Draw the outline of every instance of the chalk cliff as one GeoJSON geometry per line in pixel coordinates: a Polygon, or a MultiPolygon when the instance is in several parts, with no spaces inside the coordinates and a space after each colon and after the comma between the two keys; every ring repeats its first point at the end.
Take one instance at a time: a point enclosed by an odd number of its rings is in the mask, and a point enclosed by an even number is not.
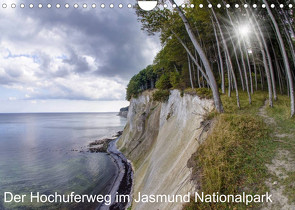
{"type": "Polygon", "coordinates": [[[127,118],[128,112],[129,107],[128,106],[126,107],[121,108],[118,114],[118,116],[121,116],[127,118]]]}
{"type": "MultiPolygon", "coordinates": [[[[155,195],[164,194],[168,195],[179,194],[183,195],[195,191],[195,184],[191,180],[191,169],[187,166],[188,161],[196,151],[202,140],[206,139],[207,133],[203,126],[204,115],[213,109],[213,100],[201,99],[197,96],[193,96],[188,94],[181,95],[179,91],[172,90],[168,101],[164,103],[158,102],[152,100],[152,91],[146,91],[137,98],[133,98],[130,103],[126,126],[122,135],[118,143],[120,149],[133,163],[135,170],[135,175],[134,194],[136,198],[138,192],[145,194],[153,194],[155,195]]],[[[133,202],[132,209],[144,210],[157,209],[182,209],[182,203],[137,203],[133,202]]]]}

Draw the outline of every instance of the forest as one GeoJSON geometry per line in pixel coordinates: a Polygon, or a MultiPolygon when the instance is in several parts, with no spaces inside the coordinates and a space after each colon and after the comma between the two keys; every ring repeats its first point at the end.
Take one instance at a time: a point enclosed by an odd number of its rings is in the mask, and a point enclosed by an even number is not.
{"type": "Polygon", "coordinates": [[[129,100],[133,97],[137,97],[142,91],[156,88],[159,92],[174,89],[184,90],[189,89],[207,89],[211,92],[214,102],[216,111],[222,113],[224,110],[220,95],[226,95],[230,97],[235,97],[237,107],[241,108],[239,94],[244,91],[247,95],[248,103],[252,104],[252,96],[255,91],[263,90],[268,92],[268,103],[271,108],[274,100],[279,100],[278,94],[288,95],[290,99],[290,117],[294,116],[295,112],[294,92],[295,68],[295,58],[294,9],[292,1],[263,0],[259,1],[249,1],[191,0],[177,6],[174,0],[160,2],[159,6],[151,11],[146,12],[136,7],[136,13],[143,30],[151,36],[155,35],[160,37],[162,48],[155,57],[153,63],[132,77],[127,87],[126,99],[129,100]]]}

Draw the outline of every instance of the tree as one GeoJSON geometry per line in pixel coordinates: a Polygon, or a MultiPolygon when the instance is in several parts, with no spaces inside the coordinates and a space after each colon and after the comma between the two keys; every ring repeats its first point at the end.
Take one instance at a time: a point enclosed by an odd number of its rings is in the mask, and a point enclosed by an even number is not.
{"type": "Polygon", "coordinates": [[[290,68],[289,61],[286,51],[282,36],[279,29],[278,25],[274,17],[268,4],[266,0],[263,0],[263,1],[266,6],[267,11],[275,28],[275,31],[278,38],[280,49],[282,54],[286,72],[288,77],[290,93],[291,103],[291,116],[294,116],[295,112],[295,108],[294,87],[291,70],[290,68]]]}
{"type": "MultiPolygon", "coordinates": [[[[187,32],[197,52],[201,59],[207,74],[210,84],[209,84],[211,88],[213,94],[214,104],[215,102],[215,107],[218,112],[223,112],[223,106],[220,97],[218,88],[213,72],[211,68],[208,60],[203,50],[198,42],[196,37],[185,15],[182,11],[178,6],[176,6],[176,10],[181,18],[185,26],[187,32]]],[[[174,0],[169,0],[173,6],[175,4],[174,0]]]]}

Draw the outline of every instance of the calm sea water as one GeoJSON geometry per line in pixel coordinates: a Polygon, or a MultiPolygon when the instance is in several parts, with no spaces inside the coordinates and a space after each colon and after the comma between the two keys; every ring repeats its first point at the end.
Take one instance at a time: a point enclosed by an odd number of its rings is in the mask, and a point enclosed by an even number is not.
{"type": "Polygon", "coordinates": [[[16,208],[27,209],[34,207],[47,207],[57,208],[52,204],[46,204],[30,203],[28,198],[24,203],[3,203],[3,197],[4,191],[9,192],[29,195],[30,192],[39,192],[42,194],[51,194],[55,192],[66,194],[73,191],[78,194],[95,193],[105,193],[114,179],[117,172],[114,163],[107,154],[99,153],[90,153],[86,152],[88,143],[101,138],[109,136],[124,128],[127,119],[118,116],[114,113],[39,113],[37,114],[0,114],[0,208],[12,209],[16,208]]]}

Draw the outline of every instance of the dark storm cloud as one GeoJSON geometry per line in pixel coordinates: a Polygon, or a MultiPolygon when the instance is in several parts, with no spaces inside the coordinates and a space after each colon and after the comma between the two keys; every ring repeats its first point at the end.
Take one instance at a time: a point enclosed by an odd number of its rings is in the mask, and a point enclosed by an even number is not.
{"type": "MultiPolygon", "coordinates": [[[[142,31],[140,31],[140,25],[137,21],[134,9],[125,8],[123,9],[116,8],[112,9],[108,8],[102,9],[87,9],[62,8],[58,9],[44,9],[40,10],[36,9],[32,9],[21,10],[24,16],[30,16],[39,22],[39,28],[55,28],[63,30],[67,35],[69,39],[64,41],[71,41],[68,45],[71,51],[71,56],[64,61],[75,66],[74,71],[78,73],[88,72],[89,68],[84,58],[79,57],[78,53],[71,49],[76,45],[85,52],[89,53],[93,57],[102,61],[102,65],[93,72],[95,75],[112,76],[119,76],[125,79],[129,78],[147,65],[152,59],[153,49],[147,41],[147,35],[142,31]],[[149,48],[151,52],[150,58],[142,52],[149,48]]],[[[56,1],[64,6],[64,2],[56,1]]],[[[153,42],[157,43],[157,38],[155,37],[153,42]]],[[[51,5],[55,5],[54,0],[51,5]]],[[[80,2],[80,8],[82,2],[80,2]]]]}
{"type": "MultiPolygon", "coordinates": [[[[90,100],[123,100],[125,96],[125,89],[129,79],[147,65],[151,63],[159,45],[157,37],[149,37],[141,30],[134,10],[126,7],[128,2],[124,3],[125,8],[119,9],[117,4],[114,9],[107,8],[85,9],[81,8],[83,2],[77,2],[81,6],[77,9],[73,8],[73,2],[70,9],[64,8],[65,1],[57,1],[51,0],[52,8],[48,10],[44,1],[42,10],[38,8],[37,2],[32,10],[26,5],[25,9],[18,8],[6,13],[0,13],[0,60],[1,64],[0,73],[0,86],[17,89],[28,99],[67,99],[90,100]],[[60,9],[54,8],[57,2],[62,5],[60,9]]],[[[96,3],[98,8],[100,3],[96,3]]]]}

